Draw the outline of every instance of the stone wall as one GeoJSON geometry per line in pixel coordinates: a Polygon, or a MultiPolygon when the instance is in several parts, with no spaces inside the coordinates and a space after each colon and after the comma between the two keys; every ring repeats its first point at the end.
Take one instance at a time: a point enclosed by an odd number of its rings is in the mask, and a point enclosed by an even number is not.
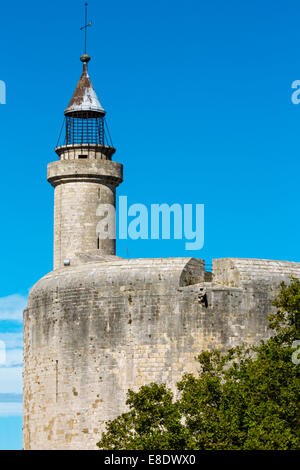
{"type": "MultiPolygon", "coordinates": [[[[24,449],[94,449],[106,421],[125,411],[126,392],[130,388],[137,390],[141,385],[153,382],[164,382],[175,391],[175,385],[184,372],[198,372],[195,358],[203,349],[226,348],[245,342],[256,342],[269,336],[266,317],[272,311],[271,302],[278,291],[279,281],[286,276],[286,271],[268,276],[268,284],[258,283],[255,276],[247,278],[247,286],[240,281],[246,277],[247,266],[253,268],[251,260],[218,260],[214,263],[213,282],[205,282],[203,261],[192,259],[166,259],[124,260],[111,257],[97,262],[91,257],[90,262],[77,266],[55,270],[37,283],[30,293],[28,307],[24,313],[24,449]],[[239,281],[234,284],[228,273],[229,269],[237,273],[239,281]]],[[[295,273],[300,277],[300,264],[293,263],[295,273]]],[[[283,270],[290,265],[279,263],[283,270]]],[[[272,262],[264,262],[271,270],[272,262]]]]}
{"type": "Polygon", "coordinates": [[[213,260],[213,266],[214,282],[226,285],[237,286],[235,287],[244,286],[250,283],[268,284],[273,284],[277,281],[288,280],[291,275],[299,276],[299,263],[294,262],[270,260],[255,259],[225,258],[221,259],[213,260]]]}

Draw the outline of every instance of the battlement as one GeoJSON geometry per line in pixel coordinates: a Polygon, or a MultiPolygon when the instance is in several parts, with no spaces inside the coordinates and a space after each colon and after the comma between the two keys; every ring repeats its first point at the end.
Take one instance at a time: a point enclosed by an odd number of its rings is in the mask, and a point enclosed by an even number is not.
{"type": "Polygon", "coordinates": [[[288,280],[292,276],[300,278],[300,263],[285,261],[254,259],[228,258],[219,259],[213,260],[213,267],[212,271],[213,275],[213,282],[224,285],[235,287],[241,287],[248,283],[255,282],[259,282],[264,284],[269,283],[279,282],[282,280],[288,280]]]}

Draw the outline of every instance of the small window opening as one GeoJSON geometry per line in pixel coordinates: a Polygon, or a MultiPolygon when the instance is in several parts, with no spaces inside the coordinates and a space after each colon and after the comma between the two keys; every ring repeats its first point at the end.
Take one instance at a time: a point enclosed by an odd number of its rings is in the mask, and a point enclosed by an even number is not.
{"type": "Polygon", "coordinates": [[[58,360],[56,360],[56,403],[58,400],[58,360]]]}
{"type": "Polygon", "coordinates": [[[78,158],[81,159],[87,159],[88,157],[88,155],[79,155],[78,158]]]}

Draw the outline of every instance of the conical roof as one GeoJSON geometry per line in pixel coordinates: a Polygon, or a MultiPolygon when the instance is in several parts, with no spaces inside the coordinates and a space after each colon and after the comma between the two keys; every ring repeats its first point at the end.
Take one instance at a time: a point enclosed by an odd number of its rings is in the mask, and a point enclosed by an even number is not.
{"type": "Polygon", "coordinates": [[[89,111],[98,113],[105,116],[105,111],[101,105],[99,100],[94,89],[87,71],[87,63],[89,60],[89,56],[82,56],[81,60],[84,62],[83,67],[83,72],[68,107],[65,111],[65,114],[67,114],[85,111],[89,111]]]}

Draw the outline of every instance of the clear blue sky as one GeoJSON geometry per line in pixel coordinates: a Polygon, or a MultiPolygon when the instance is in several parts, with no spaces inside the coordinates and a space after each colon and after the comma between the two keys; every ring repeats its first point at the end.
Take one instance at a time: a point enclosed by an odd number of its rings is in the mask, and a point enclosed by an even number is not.
{"type": "MultiPolygon", "coordinates": [[[[203,250],[191,254],[209,261],[213,258],[232,257],[278,259],[300,261],[299,234],[299,197],[300,107],[291,103],[292,81],[300,79],[299,26],[299,3],[295,1],[257,0],[246,1],[234,0],[191,0],[111,1],[89,0],[89,17],[94,21],[88,40],[88,51],[92,58],[89,70],[96,91],[107,112],[107,118],[117,153],[114,158],[124,164],[125,180],[117,194],[128,196],[129,203],[205,203],[205,244],[203,250]]],[[[83,51],[83,36],[79,29],[83,22],[83,0],[55,0],[48,2],[16,0],[12,3],[2,2],[0,23],[1,58],[0,77],[7,84],[7,105],[0,105],[1,179],[0,193],[2,225],[0,251],[2,273],[0,287],[0,337],[9,344],[8,365],[0,370],[0,393],[21,393],[21,328],[20,313],[31,285],[52,268],[53,190],[46,180],[46,164],[56,158],[54,151],[66,107],[81,73],[80,55],[83,51]]],[[[123,241],[118,244],[118,254],[126,257],[126,246],[130,257],[190,256],[182,241],[123,241]]],[[[0,413],[0,448],[20,447],[20,408],[17,402],[0,413]]]]}

